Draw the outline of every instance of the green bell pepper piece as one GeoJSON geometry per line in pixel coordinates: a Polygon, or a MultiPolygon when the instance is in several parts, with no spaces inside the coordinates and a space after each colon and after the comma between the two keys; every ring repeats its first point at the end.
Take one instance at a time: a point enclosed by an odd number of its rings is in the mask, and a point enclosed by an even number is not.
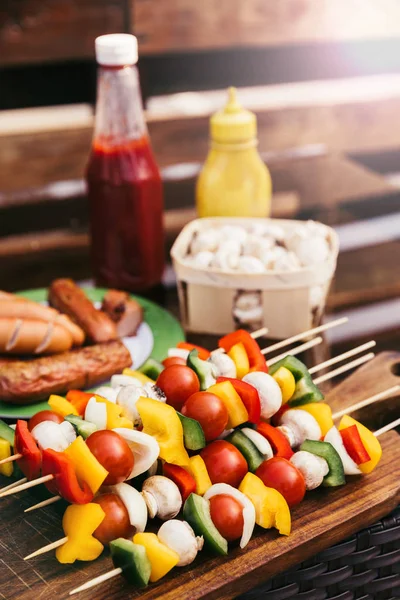
{"type": "Polygon", "coordinates": [[[326,487],[334,487],[346,484],[345,474],[342,461],[336,449],[328,442],[312,440],[305,440],[300,447],[300,450],[309,452],[315,455],[319,456],[327,461],[329,468],[329,472],[324,478],[322,485],[326,487]]]}
{"type": "Polygon", "coordinates": [[[198,351],[195,349],[189,353],[187,360],[187,366],[191,368],[196,374],[199,380],[200,384],[200,390],[204,391],[216,383],[216,379],[213,373],[213,367],[211,363],[207,361],[201,360],[198,356],[198,351]]]}
{"type": "Polygon", "coordinates": [[[85,420],[81,417],[76,415],[71,415],[64,416],[64,419],[72,424],[78,436],[80,436],[85,440],[93,433],[98,430],[97,426],[95,424],[85,420]]]}
{"type": "Polygon", "coordinates": [[[197,420],[190,418],[178,412],[176,412],[182,424],[183,430],[184,444],[187,450],[196,451],[200,450],[206,446],[205,434],[200,424],[197,420]]]}
{"type": "Polygon", "coordinates": [[[305,364],[295,357],[291,355],[288,355],[274,364],[269,368],[269,374],[273,376],[275,372],[277,372],[280,367],[284,367],[290,371],[293,375],[296,382],[302,379],[305,375],[309,375],[309,372],[305,364]]]}
{"type": "Polygon", "coordinates": [[[183,518],[191,525],[197,536],[203,536],[206,548],[212,553],[225,556],[228,552],[228,544],[226,539],[221,536],[212,521],[210,513],[209,502],[197,494],[191,493],[184,504],[183,513],[183,518]]]}
{"type": "Polygon", "coordinates": [[[14,441],[15,433],[13,429],[6,423],[4,421],[0,420],[0,438],[2,438],[9,442],[11,446],[14,446],[14,441]]]}
{"type": "Polygon", "coordinates": [[[255,472],[264,460],[264,458],[254,443],[244,433],[239,430],[236,430],[224,439],[229,442],[237,448],[244,457],[248,465],[248,467],[251,472],[255,472]]]}
{"type": "Polygon", "coordinates": [[[164,369],[164,366],[158,361],[152,358],[150,358],[145,361],[145,363],[137,370],[142,373],[151,379],[156,381],[158,377],[164,369]]]}
{"type": "Polygon", "coordinates": [[[296,382],[295,392],[291,398],[288,403],[291,407],[301,406],[303,404],[318,402],[322,401],[324,398],[324,396],[317,386],[314,383],[310,374],[308,374],[303,376],[300,380],[296,382]]]}
{"type": "Polygon", "coordinates": [[[151,572],[151,564],[147,556],[146,549],[141,545],[135,544],[129,539],[119,538],[110,542],[110,548],[111,556],[114,566],[122,569],[122,574],[128,582],[140,587],[147,587],[151,572]]]}

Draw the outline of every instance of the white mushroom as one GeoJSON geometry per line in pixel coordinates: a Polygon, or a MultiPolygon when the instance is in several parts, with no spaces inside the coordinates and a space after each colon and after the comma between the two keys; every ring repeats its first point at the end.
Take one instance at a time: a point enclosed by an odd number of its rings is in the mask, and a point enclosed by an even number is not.
{"type": "Polygon", "coordinates": [[[310,288],[310,303],[312,307],[313,309],[322,305],[324,300],[324,290],[323,286],[314,286],[310,288]]]}
{"type": "Polygon", "coordinates": [[[261,294],[258,292],[239,292],[238,296],[235,299],[233,310],[233,314],[234,318],[238,319],[241,323],[251,325],[262,321],[263,313],[261,294]]]}
{"type": "Polygon", "coordinates": [[[322,433],[319,425],[315,418],[309,412],[299,409],[289,409],[288,411],[284,412],[281,418],[281,424],[290,427],[294,432],[296,440],[295,447],[300,446],[306,439],[313,440],[320,440],[322,433]]]}
{"type": "Polygon", "coordinates": [[[327,241],[321,237],[316,237],[312,238],[301,239],[297,244],[295,252],[299,260],[303,266],[307,266],[320,264],[326,261],[329,255],[329,247],[327,241]]]}
{"type": "Polygon", "coordinates": [[[242,246],[246,241],[248,233],[244,227],[236,225],[224,225],[219,229],[220,239],[224,240],[233,240],[240,243],[242,246]]]}
{"type": "Polygon", "coordinates": [[[217,350],[212,352],[208,360],[215,368],[215,377],[221,377],[237,378],[237,373],[236,366],[234,362],[226,353],[217,350]]]}
{"type": "Polygon", "coordinates": [[[94,395],[95,394],[109,401],[109,402],[116,403],[116,399],[120,388],[120,386],[111,387],[105,386],[101,386],[94,391],[94,395]]]}
{"type": "Polygon", "coordinates": [[[144,387],[145,395],[149,398],[156,400],[160,402],[166,402],[167,398],[165,394],[161,389],[161,388],[156,385],[149,382],[145,382],[144,387]]]}
{"type": "Polygon", "coordinates": [[[134,385],[138,387],[142,387],[142,382],[138,379],[137,378],[126,375],[120,374],[116,374],[118,375],[113,375],[111,378],[111,387],[116,389],[121,387],[134,385]]]}
{"type": "Polygon", "coordinates": [[[190,251],[192,255],[196,255],[198,253],[202,251],[210,251],[212,252],[216,250],[220,241],[220,234],[218,229],[214,228],[210,228],[199,232],[195,235],[191,243],[190,251]]]}
{"type": "Polygon", "coordinates": [[[178,567],[182,567],[191,564],[196,557],[198,552],[202,549],[204,542],[203,536],[197,537],[191,527],[186,521],[182,521],[175,519],[171,519],[162,524],[157,534],[159,541],[179,555],[178,567]]]}
{"type": "Polygon", "coordinates": [[[162,520],[166,520],[173,519],[180,511],[182,504],[182,498],[179,489],[175,483],[166,477],[156,475],[150,477],[143,483],[142,494],[147,506],[150,518],[158,517],[162,520]]]}
{"type": "Polygon", "coordinates": [[[282,404],[282,395],[280,387],[274,378],[268,374],[263,372],[255,372],[257,371],[249,373],[243,377],[243,381],[253,386],[257,389],[259,395],[261,406],[261,415],[263,419],[267,419],[273,416],[278,411],[282,404]]]}
{"type": "Polygon", "coordinates": [[[189,350],[182,348],[173,347],[168,349],[167,354],[168,357],[175,357],[182,358],[186,360],[189,354],[189,350]]]}
{"type": "Polygon", "coordinates": [[[264,253],[270,250],[274,247],[275,243],[273,239],[266,237],[261,237],[250,233],[244,245],[243,250],[243,254],[261,259],[264,253]]]}
{"type": "Polygon", "coordinates": [[[297,447],[299,445],[298,440],[300,435],[296,435],[297,431],[295,432],[292,427],[290,427],[286,425],[281,425],[276,428],[284,435],[288,442],[291,448],[297,447]]]}
{"type": "Polygon", "coordinates": [[[288,271],[292,271],[297,269],[301,267],[300,262],[295,253],[291,252],[286,252],[285,254],[281,253],[276,259],[274,265],[274,270],[288,271]]]}
{"type": "Polygon", "coordinates": [[[194,266],[202,268],[206,268],[210,266],[214,258],[214,253],[208,250],[203,250],[205,251],[201,251],[192,257],[192,263],[194,266]]]}
{"type": "MultiPolygon", "coordinates": [[[[31,433],[42,451],[49,448],[58,452],[63,452],[69,446],[71,442],[69,438],[65,433],[63,427],[62,429],[61,424],[50,421],[42,421],[33,428],[31,433]]],[[[76,438],[75,430],[73,431],[75,438],[76,438]]],[[[72,427],[73,426],[69,423],[67,424],[72,427]]]]}
{"type": "Polygon", "coordinates": [[[107,408],[105,402],[97,402],[96,397],[91,397],[87,405],[86,404],[84,419],[96,425],[98,430],[106,429],[107,423],[107,408]]]}
{"type": "Polygon", "coordinates": [[[241,243],[233,239],[223,241],[219,244],[217,252],[216,252],[211,266],[224,270],[232,270],[237,268],[240,254],[241,252],[241,243]]]}
{"type": "Polygon", "coordinates": [[[250,273],[259,274],[265,272],[265,267],[260,259],[253,256],[240,256],[238,260],[238,264],[237,269],[245,273],[250,273]]]}
{"type": "Polygon", "coordinates": [[[143,388],[133,385],[129,385],[121,388],[117,396],[116,403],[123,408],[122,414],[127,418],[133,422],[136,427],[142,424],[141,419],[138,411],[136,407],[136,404],[140,397],[147,397],[147,392],[143,388]]]}
{"type": "Polygon", "coordinates": [[[293,465],[297,467],[304,477],[306,488],[308,490],[312,490],[320,486],[324,478],[329,472],[329,467],[327,461],[323,458],[306,451],[298,451],[290,459],[293,465]]]}

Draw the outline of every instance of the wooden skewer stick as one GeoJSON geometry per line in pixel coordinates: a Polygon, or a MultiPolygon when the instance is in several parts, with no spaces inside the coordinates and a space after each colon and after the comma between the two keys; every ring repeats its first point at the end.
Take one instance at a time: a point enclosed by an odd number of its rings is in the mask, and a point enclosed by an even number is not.
{"type": "Polygon", "coordinates": [[[274,364],[280,360],[284,358],[289,354],[293,356],[305,351],[323,342],[323,338],[319,336],[305,343],[274,357],[267,361],[268,367],[274,364]]]}
{"type": "Polygon", "coordinates": [[[368,361],[375,357],[375,353],[370,353],[342,366],[313,380],[316,385],[335,377],[351,369],[355,368],[368,361]]]}
{"type": "Polygon", "coordinates": [[[19,454],[15,454],[1,460],[0,461],[0,465],[6,464],[22,458],[22,454],[18,453],[19,454]]]}
{"type": "Polygon", "coordinates": [[[267,327],[263,327],[255,331],[250,334],[253,339],[256,339],[265,335],[268,333],[268,329],[267,327]]]}
{"type": "Polygon", "coordinates": [[[319,333],[348,322],[348,317],[344,317],[330,322],[312,329],[308,330],[276,343],[261,350],[264,355],[284,347],[296,341],[300,341],[309,336],[319,333]]]}
{"type": "Polygon", "coordinates": [[[85,583],[81,586],[69,592],[69,595],[73,595],[78,593],[92,588],[108,580],[113,578],[122,573],[122,569],[118,567],[85,583]]]}
{"type": "Polygon", "coordinates": [[[378,393],[371,397],[357,403],[332,415],[333,420],[340,418],[344,415],[349,413],[349,411],[353,412],[371,404],[383,399],[394,395],[400,392],[400,385],[396,385],[382,392],[378,393]]]}
{"type": "Polygon", "coordinates": [[[375,346],[376,346],[376,342],[372,340],[372,341],[368,342],[330,359],[313,367],[309,368],[309,373],[312,374],[335,364],[362,352],[370,349],[375,346]]]}
{"type": "Polygon", "coordinates": [[[57,495],[36,504],[24,510],[25,513],[31,512],[31,511],[45,507],[54,503],[60,500],[61,500],[61,496],[57,495]]]}
{"type": "Polygon", "coordinates": [[[398,419],[392,422],[385,426],[374,432],[374,436],[377,437],[378,437],[383,434],[390,430],[391,430],[399,426],[400,426],[400,418],[398,418],[398,419]]]}
{"type": "Polygon", "coordinates": [[[27,481],[27,478],[21,478],[21,479],[14,482],[0,489],[0,493],[5,492],[8,490],[18,487],[20,485],[21,485],[27,481]]]}
{"type": "Polygon", "coordinates": [[[24,560],[27,560],[40,555],[48,552],[61,546],[67,542],[68,541],[68,537],[64,537],[64,538],[58,540],[45,546],[25,557],[24,556],[24,560]]]}
{"type": "Polygon", "coordinates": [[[40,484],[54,479],[54,475],[49,474],[25,483],[7,490],[7,491],[0,493],[0,498],[16,493],[20,492],[40,484]]]}

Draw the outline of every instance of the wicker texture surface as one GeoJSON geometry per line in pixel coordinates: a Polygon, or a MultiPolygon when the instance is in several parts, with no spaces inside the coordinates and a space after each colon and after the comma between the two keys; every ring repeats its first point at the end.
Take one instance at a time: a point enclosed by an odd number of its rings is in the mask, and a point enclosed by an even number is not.
{"type": "Polygon", "coordinates": [[[370,527],[316,555],[312,558],[242,595],[236,600],[356,600],[400,600],[400,507],[393,513],[370,527]]]}

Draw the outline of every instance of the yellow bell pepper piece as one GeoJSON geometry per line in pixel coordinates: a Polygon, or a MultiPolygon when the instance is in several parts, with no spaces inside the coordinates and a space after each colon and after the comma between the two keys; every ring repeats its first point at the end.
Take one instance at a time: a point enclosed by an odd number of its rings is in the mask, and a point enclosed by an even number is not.
{"type": "Polygon", "coordinates": [[[204,461],[200,455],[197,455],[190,458],[190,465],[188,469],[193,476],[196,482],[196,494],[203,496],[206,492],[212,485],[206,466],[204,461]]]}
{"type": "MultiPolygon", "coordinates": [[[[12,455],[10,443],[6,440],[0,437],[0,460],[6,459],[12,455]]],[[[12,476],[13,472],[13,462],[9,462],[2,465],[0,465],[0,474],[4,475],[8,477],[12,476]]]]}
{"type": "Polygon", "coordinates": [[[143,432],[153,436],[157,441],[160,447],[160,458],[170,463],[185,467],[189,465],[189,457],[184,445],[183,430],[181,422],[174,408],[162,402],[149,398],[140,397],[136,403],[136,407],[143,423],[143,432]]]}
{"type": "Polygon", "coordinates": [[[233,361],[235,363],[237,374],[237,379],[242,379],[250,370],[250,365],[249,360],[244,344],[240,342],[236,344],[229,350],[228,355],[233,361]]]}
{"type": "Polygon", "coordinates": [[[138,533],[134,536],[133,541],[134,543],[145,547],[147,556],[151,564],[150,582],[156,582],[169,572],[179,561],[179,555],[174,551],[170,549],[165,545],[160,542],[156,534],[143,532],[145,533],[138,533]]]}
{"type": "Polygon", "coordinates": [[[65,543],[56,550],[56,557],[59,562],[65,564],[70,564],[75,562],[75,560],[90,561],[97,559],[103,551],[104,546],[92,535],[104,519],[105,514],[99,504],[93,503],[89,503],[84,505],[70,505],[66,510],[63,517],[62,524],[65,535],[68,539],[65,543]]]}
{"type": "Polygon", "coordinates": [[[96,396],[96,400],[97,402],[106,404],[107,418],[107,429],[122,428],[128,428],[133,429],[133,422],[129,419],[123,416],[122,417],[123,409],[124,408],[99,396],[96,396]]]}
{"type": "Polygon", "coordinates": [[[282,404],[286,403],[290,400],[293,395],[295,391],[296,383],[295,379],[292,373],[286,367],[281,367],[274,373],[273,377],[276,381],[281,389],[282,397],[282,404]]]}
{"type": "Polygon", "coordinates": [[[328,404],[321,402],[316,402],[299,406],[300,410],[304,410],[310,414],[315,418],[319,425],[323,436],[325,436],[328,432],[334,425],[332,417],[332,412],[330,407],[328,404]]]}
{"type": "Polygon", "coordinates": [[[348,415],[342,416],[339,426],[339,431],[353,425],[356,425],[362,442],[371,460],[363,464],[359,464],[358,466],[361,471],[366,474],[370,473],[376,467],[380,460],[382,455],[382,449],[380,443],[370,430],[360,423],[348,415]]]}
{"type": "Polygon", "coordinates": [[[64,452],[71,460],[73,462],[76,474],[79,480],[87,483],[94,494],[98,491],[108,474],[108,472],[99,462],[93,454],[81,436],[78,436],[67,448],[64,452]]]}
{"type": "Polygon", "coordinates": [[[212,385],[207,391],[214,394],[219,397],[227,408],[229,418],[227,426],[228,429],[234,428],[243,423],[248,422],[248,412],[241,399],[230,381],[225,381],[212,385]]]}
{"type": "Polygon", "coordinates": [[[79,416],[78,412],[74,405],[67,400],[63,397],[56,395],[52,394],[49,399],[48,403],[51,409],[58,414],[64,417],[68,415],[74,415],[79,416]]]}
{"type": "Polygon", "coordinates": [[[139,371],[134,370],[127,368],[123,369],[123,374],[129,376],[133,377],[137,379],[143,384],[148,383],[155,384],[156,382],[144,374],[139,371]]]}
{"type": "Polygon", "coordinates": [[[248,497],[255,507],[256,515],[256,523],[260,526],[267,529],[274,527],[283,535],[289,535],[291,530],[291,517],[289,508],[285,499],[277,490],[268,487],[255,475],[248,472],[240,484],[239,489],[244,495],[248,497]]]}

